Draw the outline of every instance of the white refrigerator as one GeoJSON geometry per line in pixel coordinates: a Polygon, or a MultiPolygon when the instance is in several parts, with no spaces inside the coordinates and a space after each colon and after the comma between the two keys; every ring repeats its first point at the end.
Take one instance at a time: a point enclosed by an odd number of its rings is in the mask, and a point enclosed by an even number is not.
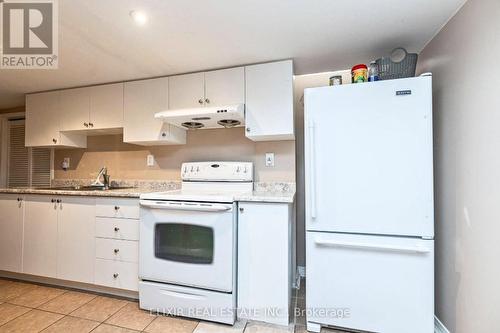
{"type": "Polygon", "coordinates": [[[433,177],[432,104],[432,76],[329,87],[305,89],[305,171],[306,193],[306,286],[307,330],[319,333],[321,325],[383,333],[432,333],[434,329],[434,234],[433,177]]]}

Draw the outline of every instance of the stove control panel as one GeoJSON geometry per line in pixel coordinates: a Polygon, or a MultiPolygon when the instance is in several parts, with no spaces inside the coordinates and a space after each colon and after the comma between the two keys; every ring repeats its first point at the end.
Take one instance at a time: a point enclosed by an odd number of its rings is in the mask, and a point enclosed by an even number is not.
{"type": "Polygon", "coordinates": [[[183,163],[181,169],[181,179],[184,181],[209,181],[216,182],[214,181],[235,182],[253,182],[253,162],[230,162],[214,161],[212,162],[195,162],[183,163]]]}

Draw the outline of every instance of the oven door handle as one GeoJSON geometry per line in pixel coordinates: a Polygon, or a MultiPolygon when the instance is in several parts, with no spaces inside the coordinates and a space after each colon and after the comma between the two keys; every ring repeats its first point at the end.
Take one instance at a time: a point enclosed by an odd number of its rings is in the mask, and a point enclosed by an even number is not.
{"type": "Polygon", "coordinates": [[[221,212],[228,211],[232,209],[232,205],[226,204],[202,203],[183,202],[171,201],[160,201],[140,200],[140,205],[152,209],[178,210],[189,211],[193,211],[216,212],[221,212]]]}

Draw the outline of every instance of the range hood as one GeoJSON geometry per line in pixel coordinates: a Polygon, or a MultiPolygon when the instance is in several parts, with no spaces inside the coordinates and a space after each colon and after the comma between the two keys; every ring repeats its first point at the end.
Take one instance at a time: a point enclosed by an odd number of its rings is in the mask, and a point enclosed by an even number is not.
{"type": "Polygon", "coordinates": [[[235,104],[233,105],[185,109],[169,110],[156,113],[155,118],[163,120],[163,122],[185,129],[202,129],[225,128],[244,126],[244,104],[235,104]]]}

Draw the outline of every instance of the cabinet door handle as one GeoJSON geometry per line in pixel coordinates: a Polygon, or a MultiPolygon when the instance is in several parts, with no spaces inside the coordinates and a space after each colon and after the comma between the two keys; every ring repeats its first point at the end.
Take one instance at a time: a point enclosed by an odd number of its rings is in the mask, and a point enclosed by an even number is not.
{"type": "Polygon", "coordinates": [[[247,127],[246,130],[246,132],[250,132],[251,131],[250,127],[247,127]]]}
{"type": "Polygon", "coordinates": [[[203,104],[203,99],[199,99],[198,102],[199,104],[203,104]]]}
{"type": "Polygon", "coordinates": [[[118,206],[116,206],[114,207],[115,211],[117,211],[121,208],[118,206]]]}
{"type": "Polygon", "coordinates": [[[211,101],[207,98],[206,97],[205,101],[208,105],[210,102],[211,101]]]}
{"type": "Polygon", "coordinates": [[[114,253],[117,254],[119,253],[119,249],[114,249],[114,253]]]}
{"type": "Polygon", "coordinates": [[[85,128],[86,127],[89,127],[89,124],[88,123],[84,123],[85,128]]]}
{"type": "Polygon", "coordinates": [[[52,141],[55,145],[57,143],[57,139],[53,138],[52,141]]]}
{"type": "Polygon", "coordinates": [[[93,127],[95,125],[93,123],[89,123],[89,127],[93,127]]]}
{"type": "Polygon", "coordinates": [[[51,203],[55,203],[55,199],[51,199],[51,203]]]}
{"type": "Polygon", "coordinates": [[[118,278],[119,274],[118,273],[114,273],[113,276],[114,279],[118,278]]]}
{"type": "Polygon", "coordinates": [[[114,227],[114,231],[117,232],[120,230],[118,227],[114,227]]]}
{"type": "Polygon", "coordinates": [[[63,201],[60,199],[58,199],[57,198],[56,203],[60,203],[63,201]]]}
{"type": "Polygon", "coordinates": [[[239,210],[242,214],[244,212],[244,208],[242,207],[240,207],[239,210]]]}

